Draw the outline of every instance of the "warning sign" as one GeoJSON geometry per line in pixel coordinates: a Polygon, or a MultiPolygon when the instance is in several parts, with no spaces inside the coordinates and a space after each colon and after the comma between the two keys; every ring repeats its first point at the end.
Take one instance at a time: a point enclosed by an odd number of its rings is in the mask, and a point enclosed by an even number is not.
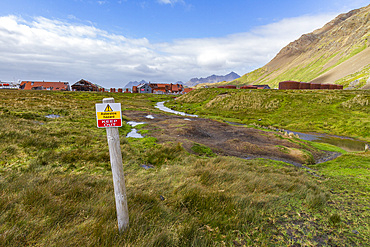
{"type": "Polygon", "coordinates": [[[121,117],[121,112],[119,111],[115,111],[113,112],[98,112],[97,114],[97,118],[100,119],[117,119],[121,117]]]}
{"type": "Polygon", "coordinates": [[[113,112],[113,110],[108,103],[104,111],[105,112],[113,112]]]}
{"type": "Polygon", "coordinates": [[[97,128],[115,127],[121,127],[122,125],[121,112],[121,104],[119,103],[104,103],[102,104],[96,104],[97,128]]]}

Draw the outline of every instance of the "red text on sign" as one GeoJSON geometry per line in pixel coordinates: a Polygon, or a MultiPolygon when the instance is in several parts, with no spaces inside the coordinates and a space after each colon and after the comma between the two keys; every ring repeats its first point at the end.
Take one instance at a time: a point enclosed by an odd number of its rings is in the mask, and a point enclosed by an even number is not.
{"type": "Polygon", "coordinates": [[[122,126],[122,122],[121,119],[109,119],[107,120],[98,120],[98,127],[120,127],[122,126]]]}

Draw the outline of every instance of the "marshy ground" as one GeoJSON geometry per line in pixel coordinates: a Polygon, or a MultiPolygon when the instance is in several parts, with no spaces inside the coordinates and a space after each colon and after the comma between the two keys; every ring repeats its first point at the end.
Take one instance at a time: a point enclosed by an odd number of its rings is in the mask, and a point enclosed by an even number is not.
{"type": "Polygon", "coordinates": [[[156,137],[159,143],[173,142],[174,143],[179,142],[187,151],[192,152],[192,147],[196,144],[200,144],[209,147],[213,153],[219,155],[234,156],[242,158],[263,158],[283,161],[298,165],[315,163],[315,161],[321,160],[331,155],[331,152],[322,152],[295,138],[290,137],[286,137],[281,133],[269,131],[269,132],[247,127],[237,126],[214,120],[199,118],[182,117],[177,115],[151,114],[155,118],[149,119],[147,117],[151,112],[135,111],[124,111],[123,113],[128,119],[138,122],[144,122],[147,124],[142,128],[150,131],[150,136],[156,137]]]}

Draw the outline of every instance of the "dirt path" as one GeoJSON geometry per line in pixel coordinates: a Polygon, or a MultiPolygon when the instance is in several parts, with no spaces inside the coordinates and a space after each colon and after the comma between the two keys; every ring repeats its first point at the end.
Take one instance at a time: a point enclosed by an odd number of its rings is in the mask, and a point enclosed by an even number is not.
{"type": "Polygon", "coordinates": [[[324,153],[319,153],[300,144],[299,140],[293,140],[284,137],[280,134],[275,132],[267,132],[260,130],[239,126],[235,126],[213,120],[198,118],[191,118],[173,115],[155,114],[149,112],[135,111],[126,111],[122,113],[132,121],[143,122],[149,124],[143,128],[150,130],[150,136],[157,138],[159,143],[168,142],[180,142],[187,151],[192,152],[191,147],[196,143],[208,146],[215,153],[222,155],[226,155],[235,156],[243,158],[255,158],[259,157],[283,161],[298,165],[313,162],[305,150],[309,151],[314,157],[315,161],[323,158],[328,155],[324,153]],[[150,114],[155,119],[149,119],[145,117],[150,114]]]}

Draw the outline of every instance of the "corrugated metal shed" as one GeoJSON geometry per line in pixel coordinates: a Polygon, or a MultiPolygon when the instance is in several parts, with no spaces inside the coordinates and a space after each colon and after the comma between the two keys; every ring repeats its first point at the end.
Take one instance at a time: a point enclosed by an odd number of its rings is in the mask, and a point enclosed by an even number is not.
{"type": "Polygon", "coordinates": [[[300,89],[306,90],[307,89],[311,89],[311,83],[309,83],[301,82],[300,85],[300,89]]]}
{"type": "Polygon", "coordinates": [[[281,90],[296,89],[300,89],[300,82],[294,81],[284,81],[279,83],[279,89],[281,90]]]}

